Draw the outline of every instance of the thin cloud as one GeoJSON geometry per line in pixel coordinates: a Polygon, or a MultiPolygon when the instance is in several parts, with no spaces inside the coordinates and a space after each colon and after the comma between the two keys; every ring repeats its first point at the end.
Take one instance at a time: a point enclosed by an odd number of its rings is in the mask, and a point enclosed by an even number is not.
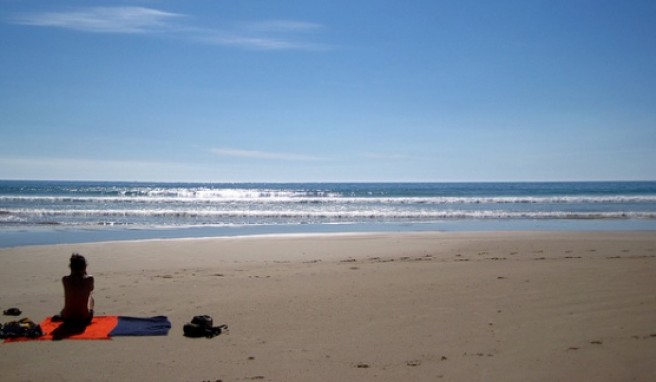
{"type": "Polygon", "coordinates": [[[327,47],[321,44],[317,44],[291,40],[292,39],[235,34],[216,33],[218,34],[206,35],[198,38],[199,41],[215,45],[229,46],[255,50],[325,50],[327,47]]]}
{"type": "Polygon", "coordinates": [[[47,12],[17,15],[12,21],[17,24],[47,27],[55,27],[87,32],[104,33],[143,33],[161,30],[170,27],[169,21],[184,15],[161,11],[156,9],[140,7],[91,7],[65,12],[47,12]]]}
{"type": "Polygon", "coordinates": [[[218,30],[197,30],[197,40],[205,43],[226,46],[231,46],[254,50],[325,50],[329,48],[327,45],[319,43],[308,41],[305,36],[324,27],[319,24],[299,21],[283,20],[271,20],[251,23],[241,23],[230,29],[218,30]]]}
{"type": "Polygon", "coordinates": [[[245,23],[221,29],[204,28],[185,24],[191,17],[185,14],[173,13],[151,8],[128,6],[124,7],[90,7],[67,11],[31,13],[16,15],[10,21],[16,24],[33,26],[58,28],[95,33],[117,33],[128,34],[166,32],[176,37],[207,44],[254,50],[298,50],[315,51],[329,49],[327,45],[308,40],[307,35],[322,28],[321,24],[290,20],[273,20],[245,23]]]}
{"type": "Polygon", "coordinates": [[[144,161],[116,160],[107,160],[57,157],[32,157],[28,158],[24,157],[0,157],[0,164],[7,166],[22,166],[46,168],[65,168],[69,169],[74,168],[78,169],[81,168],[97,169],[102,168],[114,168],[118,169],[133,168],[137,167],[142,168],[165,167],[178,165],[175,163],[166,162],[144,161]]]}
{"type": "Polygon", "coordinates": [[[256,159],[281,160],[302,161],[316,161],[326,159],[320,157],[304,155],[292,153],[285,153],[250,150],[223,148],[212,149],[213,153],[220,156],[245,158],[256,159]]]}
{"type": "Polygon", "coordinates": [[[163,162],[136,160],[123,160],[53,157],[0,157],[0,178],[7,179],[58,179],[62,180],[73,179],[101,180],[108,179],[128,179],[155,180],[163,174],[192,174],[198,167],[187,164],[174,162],[163,162]]]}

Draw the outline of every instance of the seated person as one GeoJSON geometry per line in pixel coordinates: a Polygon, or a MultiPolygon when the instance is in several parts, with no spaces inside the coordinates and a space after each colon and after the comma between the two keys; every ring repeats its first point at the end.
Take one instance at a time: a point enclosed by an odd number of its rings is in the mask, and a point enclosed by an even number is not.
{"type": "Polygon", "coordinates": [[[71,325],[80,325],[84,326],[89,324],[93,316],[94,301],[92,295],[94,288],[94,277],[86,273],[87,264],[86,259],[75,252],[71,257],[69,266],[71,271],[70,275],[64,276],[62,279],[64,290],[65,303],[60,315],[53,317],[53,320],[58,320],[71,325]]]}

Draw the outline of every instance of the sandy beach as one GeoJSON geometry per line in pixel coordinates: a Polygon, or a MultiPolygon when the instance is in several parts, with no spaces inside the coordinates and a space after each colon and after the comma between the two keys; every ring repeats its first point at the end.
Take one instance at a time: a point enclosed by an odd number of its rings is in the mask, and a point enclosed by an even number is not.
{"type": "Polygon", "coordinates": [[[301,235],[143,241],[21,247],[0,250],[0,308],[20,307],[26,316],[38,322],[62,308],[61,276],[67,273],[67,260],[73,251],[85,255],[96,281],[96,315],[168,316],[174,326],[167,337],[121,337],[106,341],[42,341],[0,344],[0,368],[2,381],[106,381],[129,380],[152,381],[437,381],[656,381],[656,234],[652,232],[577,233],[491,232],[483,233],[413,233],[301,235]],[[198,314],[210,314],[217,324],[229,324],[230,332],[208,340],[183,338],[182,325],[198,314]]]}

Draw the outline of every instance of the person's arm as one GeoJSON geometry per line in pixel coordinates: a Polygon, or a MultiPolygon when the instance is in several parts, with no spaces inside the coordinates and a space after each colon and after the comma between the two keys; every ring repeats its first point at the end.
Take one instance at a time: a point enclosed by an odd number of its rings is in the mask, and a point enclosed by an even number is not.
{"type": "Polygon", "coordinates": [[[93,277],[94,276],[89,276],[89,288],[90,292],[89,294],[88,309],[92,311],[94,310],[95,302],[95,301],[93,297],[93,292],[95,285],[95,281],[93,277]]]}

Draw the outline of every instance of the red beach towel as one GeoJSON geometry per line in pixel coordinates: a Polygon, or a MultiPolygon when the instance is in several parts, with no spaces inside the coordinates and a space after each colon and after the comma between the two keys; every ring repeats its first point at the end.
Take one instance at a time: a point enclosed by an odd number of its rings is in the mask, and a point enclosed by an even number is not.
{"type": "Polygon", "coordinates": [[[118,322],[118,316],[99,316],[93,318],[90,324],[85,327],[80,328],[76,330],[67,328],[62,322],[53,322],[51,317],[46,318],[40,325],[45,335],[38,339],[46,340],[71,339],[108,339],[110,338],[109,334],[116,326],[118,322]]]}
{"type": "Polygon", "coordinates": [[[50,340],[73,339],[100,340],[105,340],[110,339],[109,333],[117,326],[118,320],[118,316],[99,316],[93,318],[90,324],[84,327],[72,328],[64,326],[63,322],[59,322],[52,321],[52,317],[48,317],[39,324],[44,334],[43,336],[35,338],[7,338],[4,342],[19,342],[37,340],[50,340]]]}

